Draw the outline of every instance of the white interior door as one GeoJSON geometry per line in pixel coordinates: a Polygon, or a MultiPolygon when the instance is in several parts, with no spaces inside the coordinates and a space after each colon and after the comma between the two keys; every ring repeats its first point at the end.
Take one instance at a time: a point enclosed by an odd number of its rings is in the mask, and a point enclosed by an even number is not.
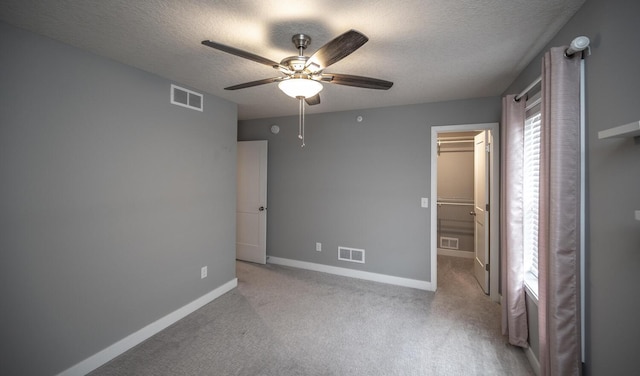
{"type": "Polygon", "coordinates": [[[489,160],[488,131],[483,131],[474,137],[474,209],[472,213],[475,219],[474,223],[474,274],[484,292],[488,295],[489,291],[489,228],[489,182],[488,176],[489,160]]]}
{"type": "Polygon", "coordinates": [[[240,141],[237,145],[237,202],[236,225],[236,259],[263,264],[266,264],[266,233],[267,217],[266,213],[267,207],[267,140],[259,141],[240,141]]]}

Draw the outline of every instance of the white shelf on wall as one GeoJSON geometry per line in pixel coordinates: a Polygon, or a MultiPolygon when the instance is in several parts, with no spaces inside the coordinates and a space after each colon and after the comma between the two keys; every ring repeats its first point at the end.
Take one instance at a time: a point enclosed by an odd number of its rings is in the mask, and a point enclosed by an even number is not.
{"type": "Polygon", "coordinates": [[[637,121],[624,125],[608,129],[598,132],[598,138],[601,139],[609,138],[636,137],[640,136],[640,121],[637,121]]]}

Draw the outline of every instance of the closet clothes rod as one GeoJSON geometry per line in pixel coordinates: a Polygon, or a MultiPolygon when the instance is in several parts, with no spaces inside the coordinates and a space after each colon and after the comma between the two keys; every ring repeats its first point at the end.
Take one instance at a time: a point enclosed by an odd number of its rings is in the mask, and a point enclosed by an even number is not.
{"type": "Polygon", "coordinates": [[[438,140],[446,141],[453,140],[472,140],[475,138],[472,136],[438,136],[438,140]]]}
{"type": "Polygon", "coordinates": [[[462,143],[472,143],[475,141],[473,140],[437,140],[438,144],[445,144],[462,143]]]}
{"type": "Polygon", "coordinates": [[[437,201],[437,205],[443,205],[462,206],[474,206],[474,204],[472,203],[467,203],[453,202],[437,201]]]}
{"type": "MultiPolygon", "coordinates": [[[[579,36],[574,38],[569,47],[565,51],[565,57],[569,58],[576,53],[581,52],[589,48],[590,41],[588,37],[584,36],[579,36]]],[[[520,93],[513,99],[516,101],[518,101],[524,96],[532,89],[542,81],[542,76],[539,76],[529,85],[520,93]]]]}

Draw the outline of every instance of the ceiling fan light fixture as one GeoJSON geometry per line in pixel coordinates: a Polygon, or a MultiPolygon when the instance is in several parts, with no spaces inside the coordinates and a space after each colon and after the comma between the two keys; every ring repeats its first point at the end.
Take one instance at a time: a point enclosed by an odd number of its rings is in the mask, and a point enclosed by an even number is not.
{"type": "Polygon", "coordinates": [[[323,89],[323,85],[319,82],[311,79],[305,78],[292,78],[281,81],[277,86],[287,95],[294,98],[310,98],[316,95],[323,89]]]}

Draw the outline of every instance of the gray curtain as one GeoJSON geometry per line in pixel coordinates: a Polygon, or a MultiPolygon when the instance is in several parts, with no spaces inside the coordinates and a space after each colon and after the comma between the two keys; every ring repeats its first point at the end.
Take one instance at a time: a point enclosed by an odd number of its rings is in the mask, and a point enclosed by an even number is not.
{"type": "Polygon", "coordinates": [[[522,347],[528,347],[528,333],[524,286],[523,213],[523,157],[525,110],[525,99],[515,102],[515,95],[508,95],[503,98],[502,130],[501,185],[501,224],[500,228],[501,244],[501,273],[502,279],[501,290],[503,299],[502,308],[502,334],[507,335],[511,344],[522,347]]]}
{"type": "Polygon", "coordinates": [[[538,261],[539,265],[539,294],[540,366],[542,375],[581,375],[580,300],[579,250],[580,232],[580,55],[569,59],[564,56],[565,46],[550,49],[544,56],[542,80],[540,194],[538,261]]]}

